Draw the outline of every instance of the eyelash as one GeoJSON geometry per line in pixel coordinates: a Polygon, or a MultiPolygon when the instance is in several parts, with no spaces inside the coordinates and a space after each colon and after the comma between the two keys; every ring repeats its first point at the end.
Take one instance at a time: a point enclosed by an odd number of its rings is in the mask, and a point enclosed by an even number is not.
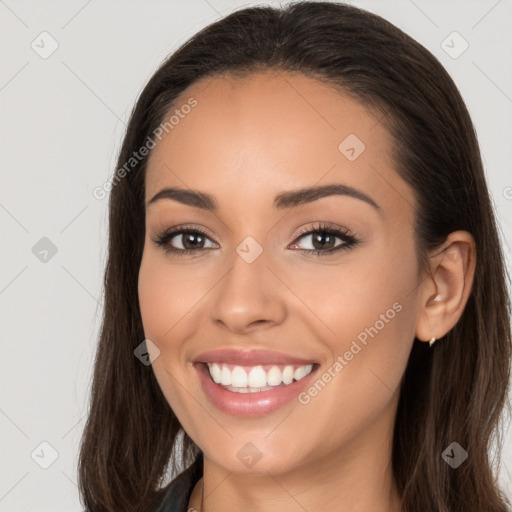
{"type": "MultiPolygon", "coordinates": [[[[330,255],[341,250],[346,250],[352,248],[358,244],[359,240],[346,229],[321,223],[311,229],[305,229],[300,231],[292,244],[295,244],[298,240],[306,235],[318,233],[336,236],[346,242],[334,248],[325,251],[310,249],[298,249],[305,253],[320,256],[330,255]]],[[[177,235],[188,234],[196,234],[211,240],[209,236],[202,230],[184,225],[185,226],[179,226],[166,230],[157,236],[153,241],[158,246],[162,248],[166,254],[172,254],[179,257],[191,255],[204,250],[210,250],[210,248],[202,249],[177,249],[170,246],[168,242],[177,235]]]]}

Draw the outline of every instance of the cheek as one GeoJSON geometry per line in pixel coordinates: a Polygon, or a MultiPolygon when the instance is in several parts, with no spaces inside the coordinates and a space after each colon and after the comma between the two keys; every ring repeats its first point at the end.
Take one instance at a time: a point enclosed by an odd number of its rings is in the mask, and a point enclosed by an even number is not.
{"type": "Polygon", "coordinates": [[[330,356],[324,363],[326,372],[320,375],[321,382],[304,397],[313,417],[337,418],[347,430],[347,434],[362,425],[357,422],[370,423],[398,394],[398,388],[405,369],[414,337],[416,273],[416,262],[412,246],[409,251],[388,249],[386,254],[380,254],[378,258],[360,254],[338,266],[321,266],[308,274],[295,289],[315,315],[315,325],[318,325],[317,336],[321,338],[330,356]]]}
{"type": "Polygon", "coordinates": [[[169,400],[167,389],[174,386],[172,376],[180,378],[178,374],[182,372],[182,340],[187,338],[186,329],[190,329],[190,322],[185,321],[194,301],[192,287],[187,285],[181,277],[179,272],[169,272],[158,254],[152,253],[151,249],[144,253],[139,272],[138,287],[139,303],[145,338],[151,340],[159,349],[159,356],[153,361],[152,366],[154,372],[164,393],[169,400]]]}
{"type": "Polygon", "coordinates": [[[355,253],[336,265],[308,265],[308,268],[296,268],[288,277],[293,279],[292,287],[297,296],[312,314],[311,317],[318,326],[318,335],[330,345],[333,353],[345,349],[347,341],[358,337],[363,342],[372,337],[395,344],[395,348],[414,331],[410,322],[415,312],[409,307],[415,296],[414,292],[417,286],[416,274],[417,270],[412,250],[400,252],[391,248],[386,248],[379,252],[369,251],[355,253]]]}
{"type": "MultiPolygon", "coordinates": [[[[152,363],[152,370],[163,394],[168,404],[181,421],[188,417],[187,410],[187,398],[183,392],[183,384],[186,380],[185,368],[181,361],[182,353],[181,339],[186,339],[186,333],[182,330],[190,327],[186,320],[186,316],[192,303],[191,287],[186,285],[178,272],[169,272],[162,263],[161,256],[145,249],[139,272],[138,285],[139,302],[145,338],[157,345],[160,352],[158,356],[152,363]]],[[[192,433],[195,429],[190,422],[185,421],[192,433]]]]}
{"type": "MultiPolygon", "coordinates": [[[[139,303],[145,337],[157,345],[160,352],[152,365],[155,376],[167,401],[175,413],[193,434],[195,430],[191,419],[190,404],[197,405],[196,401],[200,396],[199,390],[193,390],[188,386],[193,370],[187,362],[188,346],[187,341],[198,337],[197,330],[201,328],[200,316],[208,292],[218,278],[214,269],[200,272],[192,270],[186,266],[175,262],[171,265],[165,256],[150,248],[145,248],[139,272],[138,283],[139,303]],[[191,394],[195,400],[191,400],[191,394]]],[[[205,412],[199,405],[194,411],[195,416],[205,412]]]]}
{"type": "Polygon", "coordinates": [[[192,327],[186,318],[193,313],[195,308],[208,290],[208,280],[196,273],[175,264],[171,266],[164,255],[160,254],[154,249],[145,250],[139,271],[138,286],[139,302],[145,335],[151,339],[151,336],[165,345],[170,345],[164,340],[171,340],[182,339],[186,329],[192,327]],[[181,333],[178,337],[177,333],[181,333]]]}

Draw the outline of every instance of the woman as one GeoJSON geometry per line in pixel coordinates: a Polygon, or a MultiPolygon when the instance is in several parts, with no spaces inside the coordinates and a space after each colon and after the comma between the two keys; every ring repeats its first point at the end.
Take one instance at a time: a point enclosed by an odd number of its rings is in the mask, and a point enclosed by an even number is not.
{"type": "Polygon", "coordinates": [[[80,492],[89,511],[274,510],[470,511],[505,512],[510,504],[498,489],[488,454],[506,402],[511,348],[508,301],[503,258],[474,129],[457,87],[436,59],[423,47],[382,18],[348,5],[307,1],[282,8],[263,7],[242,9],[206,27],[166,60],[145,87],[133,111],[119,157],[110,200],[109,256],[105,276],[105,311],[96,361],[90,413],[82,441],[79,465],[80,492]],[[185,470],[167,486],[163,486],[167,471],[185,470]]]}

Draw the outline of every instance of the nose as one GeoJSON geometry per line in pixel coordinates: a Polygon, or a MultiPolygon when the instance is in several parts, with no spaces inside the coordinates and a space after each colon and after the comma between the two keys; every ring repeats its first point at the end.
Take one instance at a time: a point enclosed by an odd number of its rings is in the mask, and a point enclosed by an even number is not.
{"type": "Polygon", "coordinates": [[[236,253],[233,258],[232,268],[227,272],[215,288],[215,292],[212,296],[212,302],[211,317],[213,322],[225,329],[237,334],[246,334],[261,328],[267,328],[281,324],[286,317],[287,311],[285,300],[285,289],[271,270],[267,268],[268,262],[264,252],[254,261],[249,263],[236,253]]]}

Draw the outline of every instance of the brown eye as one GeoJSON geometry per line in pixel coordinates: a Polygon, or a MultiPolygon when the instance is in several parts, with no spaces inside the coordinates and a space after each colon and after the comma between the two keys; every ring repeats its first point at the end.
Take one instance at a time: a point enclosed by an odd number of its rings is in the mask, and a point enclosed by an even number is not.
{"type": "MultiPolygon", "coordinates": [[[[313,250],[332,250],[336,245],[336,239],[337,237],[329,233],[323,232],[317,232],[302,237],[311,239],[311,245],[313,246],[313,250]]],[[[305,247],[306,250],[311,250],[311,248],[305,247]]]]}
{"type": "Polygon", "coordinates": [[[166,253],[173,253],[177,255],[193,254],[200,252],[204,249],[218,248],[218,245],[214,242],[203,232],[197,229],[192,229],[174,228],[161,234],[154,240],[155,244],[162,247],[166,253]]]}
{"type": "Polygon", "coordinates": [[[205,236],[196,232],[183,232],[183,233],[175,235],[170,239],[168,243],[172,240],[176,240],[178,241],[171,245],[179,249],[194,250],[199,248],[203,248],[206,240],[205,236]],[[177,242],[181,239],[181,242],[177,242]]]}
{"type": "Polygon", "coordinates": [[[358,241],[355,237],[348,233],[348,231],[337,227],[320,225],[314,229],[302,232],[292,245],[291,248],[301,250],[308,254],[325,255],[331,254],[340,250],[350,248],[356,245],[358,241]],[[305,240],[305,243],[299,243],[300,240],[305,240]]]}

